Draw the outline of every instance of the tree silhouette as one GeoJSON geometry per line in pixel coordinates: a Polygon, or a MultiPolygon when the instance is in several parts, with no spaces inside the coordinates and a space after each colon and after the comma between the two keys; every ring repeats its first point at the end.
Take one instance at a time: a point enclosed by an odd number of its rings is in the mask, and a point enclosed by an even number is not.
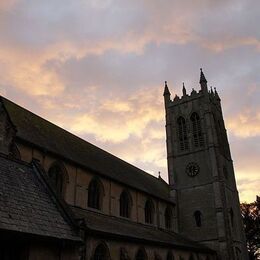
{"type": "Polygon", "coordinates": [[[240,205],[241,209],[242,217],[244,225],[245,232],[247,243],[247,247],[249,255],[249,259],[251,260],[260,259],[260,198],[258,195],[255,202],[249,203],[243,203],[240,205]]]}

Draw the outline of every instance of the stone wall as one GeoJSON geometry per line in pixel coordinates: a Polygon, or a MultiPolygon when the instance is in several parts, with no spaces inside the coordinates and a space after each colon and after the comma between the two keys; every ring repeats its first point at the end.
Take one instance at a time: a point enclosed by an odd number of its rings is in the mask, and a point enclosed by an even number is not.
{"type": "MultiPolygon", "coordinates": [[[[119,207],[121,192],[126,189],[131,195],[133,204],[132,204],[130,220],[141,223],[145,223],[144,212],[145,203],[148,198],[152,198],[155,208],[155,213],[153,225],[161,228],[165,228],[165,219],[164,215],[166,207],[169,206],[173,209],[173,220],[172,218],[173,225],[172,230],[177,230],[177,218],[175,208],[172,204],[132,188],[117,182],[101,176],[98,176],[104,188],[104,192],[103,201],[101,206],[101,210],[104,214],[120,217],[119,207]]],[[[33,148],[22,143],[17,143],[17,146],[21,155],[22,160],[29,162],[34,158],[38,160],[44,168],[47,173],[49,169],[55,162],[62,163],[68,176],[68,180],[65,185],[64,200],[70,205],[79,207],[85,209],[87,208],[88,194],[88,186],[93,177],[97,177],[94,173],[69,162],[56,157],[48,153],[44,153],[37,148],[33,148]]]]}

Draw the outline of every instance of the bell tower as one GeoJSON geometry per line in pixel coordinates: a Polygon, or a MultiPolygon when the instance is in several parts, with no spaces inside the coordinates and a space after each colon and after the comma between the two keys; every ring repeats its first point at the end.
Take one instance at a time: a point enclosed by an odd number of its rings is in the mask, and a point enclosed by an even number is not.
{"type": "Polygon", "coordinates": [[[165,81],[164,97],[166,116],[166,134],[168,169],[169,181],[171,189],[175,189],[178,209],[178,229],[180,233],[213,249],[218,252],[218,258],[222,260],[227,259],[248,259],[247,255],[245,239],[240,211],[239,200],[236,184],[232,160],[223,117],[220,98],[216,90],[208,89],[206,78],[201,68],[200,77],[200,90],[195,92],[194,88],[188,95],[184,83],[182,90],[183,95],[179,98],[176,94],[172,101],[171,94],[165,81]]]}

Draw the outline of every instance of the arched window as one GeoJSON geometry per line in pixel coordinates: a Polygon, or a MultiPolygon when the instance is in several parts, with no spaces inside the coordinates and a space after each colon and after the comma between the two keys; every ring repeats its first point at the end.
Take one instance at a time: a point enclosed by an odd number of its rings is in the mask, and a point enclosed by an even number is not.
{"type": "Polygon", "coordinates": [[[154,216],[154,207],[153,203],[151,199],[149,199],[146,201],[145,208],[145,222],[151,224],[153,224],[154,216]]]}
{"type": "Polygon", "coordinates": [[[174,257],[171,251],[169,251],[167,255],[167,260],[174,260],[174,257]]]}
{"type": "Polygon", "coordinates": [[[130,195],[127,191],[123,191],[120,196],[120,216],[128,218],[130,218],[132,202],[132,200],[130,195]]]}
{"type": "Polygon", "coordinates": [[[165,226],[167,229],[171,229],[172,227],[172,220],[173,216],[172,211],[170,207],[166,207],[164,216],[165,218],[165,226]]]}
{"type": "Polygon", "coordinates": [[[193,139],[194,147],[202,147],[204,145],[204,141],[201,128],[201,121],[198,114],[196,113],[192,113],[191,118],[192,125],[192,129],[193,139]]]}
{"type": "Polygon", "coordinates": [[[94,253],[93,260],[109,260],[110,258],[110,256],[108,248],[103,244],[99,244],[96,248],[94,253]]]}
{"type": "Polygon", "coordinates": [[[186,150],[188,150],[188,144],[187,131],[185,119],[183,117],[179,117],[177,120],[178,131],[177,135],[178,133],[179,143],[179,147],[181,151],[186,150]]]}
{"type": "Polygon", "coordinates": [[[194,212],[194,216],[196,225],[197,227],[201,227],[202,223],[201,218],[201,212],[197,210],[197,211],[194,212]]]}
{"type": "Polygon", "coordinates": [[[147,260],[147,256],[146,253],[144,249],[139,249],[137,253],[136,252],[135,260],[147,260]]]}
{"type": "Polygon", "coordinates": [[[100,210],[101,208],[102,203],[103,187],[99,180],[95,178],[90,182],[88,189],[88,207],[100,210]]]}
{"type": "Polygon", "coordinates": [[[53,185],[56,189],[57,193],[60,195],[64,195],[65,187],[67,176],[65,168],[59,163],[55,163],[49,168],[48,173],[48,175],[53,185]]]}

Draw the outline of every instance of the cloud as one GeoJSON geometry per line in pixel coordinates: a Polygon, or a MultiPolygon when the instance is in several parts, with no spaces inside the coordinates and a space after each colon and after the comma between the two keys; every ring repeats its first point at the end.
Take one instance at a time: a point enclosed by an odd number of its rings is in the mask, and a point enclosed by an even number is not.
{"type": "Polygon", "coordinates": [[[259,147],[259,100],[260,64],[259,60],[260,40],[260,32],[258,28],[260,1],[220,0],[222,1],[200,0],[191,1],[119,0],[64,1],[2,0],[0,4],[0,89],[1,93],[33,111],[90,141],[156,175],[160,171],[167,180],[162,83],[167,79],[173,95],[181,92],[181,82],[185,81],[188,92],[193,87],[198,88],[199,67],[203,67],[210,86],[216,86],[222,99],[222,104],[236,168],[239,180],[248,180],[248,188],[245,182],[238,184],[243,198],[252,199],[253,184],[257,178],[259,147]]]}
{"type": "MultiPolygon", "coordinates": [[[[121,99],[115,98],[105,101],[101,104],[97,104],[97,108],[93,114],[86,114],[86,113],[77,115],[70,123],[70,127],[72,131],[82,135],[86,134],[86,133],[95,135],[98,140],[114,142],[121,142],[133,136],[141,138],[147,133],[146,130],[149,124],[153,122],[160,122],[163,117],[163,107],[160,89],[144,89],[127,98],[122,103],[121,99]]],[[[153,130],[153,137],[156,137],[157,132],[153,130]]]]}
{"type": "Polygon", "coordinates": [[[240,194],[240,200],[249,202],[255,200],[255,196],[259,194],[259,173],[260,163],[259,159],[260,149],[260,136],[255,136],[245,137],[241,138],[240,136],[231,134],[229,140],[235,171],[238,189],[240,194]]]}
{"type": "Polygon", "coordinates": [[[235,48],[241,46],[245,46],[254,47],[257,52],[260,52],[260,40],[256,38],[252,37],[246,38],[241,37],[237,38],[227,37],[228,38],[224,39],[213,41],[209,39],[204,39],[199,43],[204,47],[216,52],[222,52],[226,50],[226,49],[235,48]]]}
{"type": "Polygon", "coordinates": [[[5,59],[2,54],[1,56],[3,63],[0,67],[2,68],[2,72],[4,72],[1,77],[1,84],[15,86],[16,88],[21,90],[28,95],[55,95],[63,91],[63,86],[60,81],[58,75],[49,70],[47,70],[41,66],[41,62],[39,62],[27,59],[19,59],[19,57],[5,59]]]}
{"type": "Polygon", "coordinates": [[[227,122],[227,128],[234,134],[238,136],[243,138],[255,136],[260,136],[260,111],[250,110],[251,109],[246,109],[246,110],[239,113],[238,113],[236,117],[232,118],[230,118],[227,122]]]}
{"type": "MultiPolygon", "coordinates": [[[[247,202],[249,203],[256,200],[256,195],[259,195],[259,190],[260,182],[259,177],[258,179],[256,174],[256,178],[252,179],[245,178],[239,179],[237,179],[238,189],[240,193],[240,202],[247,202]]],[[[238,175],[244,176],[246,173],[241,172],[237,172],[238,175]]]]}
{"type": "Polygon", "coordinates": [[[13,8],[19,1],[20,0],[1,0],[0,5],[0,12],[7,11],[13,8]]]}

